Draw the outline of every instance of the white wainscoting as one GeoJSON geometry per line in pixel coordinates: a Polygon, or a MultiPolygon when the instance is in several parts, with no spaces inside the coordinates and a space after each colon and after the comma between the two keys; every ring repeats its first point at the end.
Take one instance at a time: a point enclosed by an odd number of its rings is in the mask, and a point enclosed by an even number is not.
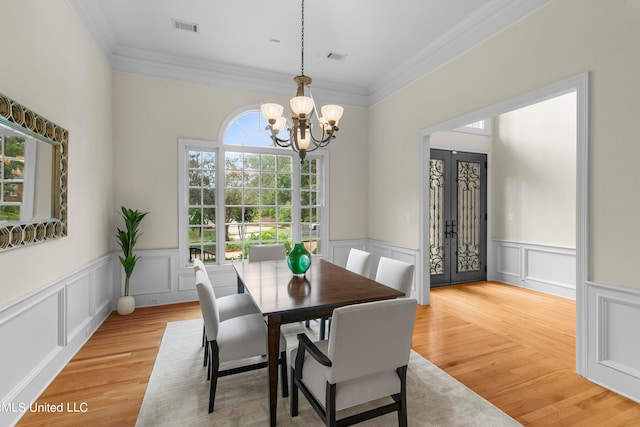
{"type": "MultiPolygon", "coordinates": [[[[162,249],[160,250],[139,250],[135,252],[141,257],[137,262],[136,269],[130,280],[130,294],[135,297],[137,307],[171,304],[190,301],[196,301],[198,297],[195,285],[195,277],[192,266],[181,265],[179,249],[162,249]]],[[[224,296],[237,292],[237,278],[235,271],[231,265],[207,265],[207,269],[217,296],[224,296]]],[[[114,267],[117,273],[115,277],[120,277],[120,283],[114,283],[115,288],[124,289],[124,272],[118,261],[116,253],[114,255],[114,267]]]]}
{"type": "Polygon", "coordinates": [[[10,305],[0,309],[0,342],[2,346],[0,353],[0,426],[10,426],[15,424],[29,407],[113,310],[114,304],[113,255],[107,255],[68,276],[54,282],[10,305]]]}
{"type": "Polygon", "coordinates": [[[576,299],[576,249],[501,240],[493,240],[493,245],[495,265],[489,267],[489,279],[499,281],[517,286],[572,299],[576,299]]]}
{"type": "MultiPolygon", "coordinates": [[[[140,250],[136,252],[140,257],[137,263],[136,270],[130,281],[130,294],[135,296],[137,307],[167,304],[189,301],[196,301],[198,297],[195,288],[195,279],[192,268],[181,264],[178,249],[164,249],[162,250],[140,250]]],[[[416,297],[416,278],[419,267],[418,262],[418,251],[383,242],[363,239],[334,241],[330,242],[327,258],[338,265],[345,266],[350,249],[355,248],[371,252],[373,256],[372,267],[370,277],[374,278],[380,256],[384,256],[407,262],[416,265],[416,272],[412,289],[412,295],[416,297]]],[[[207,265],[207,270],[209,274],[217,295],[222,296],[237,292],[237,278],[235,271],[231,265],[207,265]]],[[[116,271],[115,277],[120,277],[120,284],[115,284],[116,288],[124,284],[124,273],[114,253],[114,267],[116,271]]]]}
{"type": "Polygon", "coordinates": [[[638,334],[638,325],[640,325],[640,289],[606,285],[587,281],[585,294],[588,314],[587,329],[588,350],[587,358],[587,378],[615,392],[628,397],[640,403],[640,340],[638,334]]]}
{"type": "MultiPolygon", "coordinates": [[[[347,262],[349,253],[352,248],[355,248],[360,250],[369,252],[368,245],[368,240],[348,240],[332,241],[330,247],[330,251],[328,258],[334,263],[343,267],[345,267],[347,262]]],[[[372,262],[370,273],[369,271],[369,277],[375,277],[375,269],[372,262]]]]}

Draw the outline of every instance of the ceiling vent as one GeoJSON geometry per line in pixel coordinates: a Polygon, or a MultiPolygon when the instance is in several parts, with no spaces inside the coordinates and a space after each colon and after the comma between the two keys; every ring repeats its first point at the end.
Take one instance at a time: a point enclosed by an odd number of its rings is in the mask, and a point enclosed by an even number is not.
{"type": "Polygon", "coordinates": [[[338,61],[342,61],[346,58],[347,54],[345,54],[334,52],[329,52],[326,57],[329,59],[335,60],[338,61]]]}
{"type": "Polygon", "coordinates": [[[187,31],[195,33],[199,33],[199,25],[195,23],[191,23],[189,22],[172,19],[172,21],[174,29],[184,30],[187,31]]]}

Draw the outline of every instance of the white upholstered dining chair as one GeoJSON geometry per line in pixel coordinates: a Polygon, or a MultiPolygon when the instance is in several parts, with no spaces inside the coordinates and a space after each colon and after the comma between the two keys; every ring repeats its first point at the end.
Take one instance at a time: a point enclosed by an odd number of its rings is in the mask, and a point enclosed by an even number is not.
{"type": "MultiPolygon", "coordinates": [[[[350,250],[345,268],[350,271],[368,278],[370,274],[372,254],[355,248],[351,248],[350,250]]],[[[320,327],[320,337],[325,339],[326,333],[330,330],[331,324],[331,318],[320,319],[321,324],[320,327]]]]}
{"type": "MultiPolygon", "coordinates": [[[[221,297],[217,297],[218,307],[220,315],[220,321],[224,321],[231,318],[248,314],[261,313],[261,312],[250,295],[245,293],[240,294],[233,294],[221,297]]],[[[205,273],[206,279],[206,283],[212,286],[206,270],[205,266],[200,259],[194,259],[194,272],[201,271],[205,273]]]]}
{"type": "MultiPolygon", "coordinates": [[[[249,294],[232,294],[222,297],[216,298],[220,321],[224,321],[232,318],[249,314],[261,314],[261,312],[249,294]]],[[[215,298],[215,293],[204,264],[200,259],[194,259],[194,271],[198,279],[198,272],[204,273],[200,279],[204,284],[209,286],[215,298]]],[[[208,362],[209,356],[208,352],[210,348],[206,347],[206,331],[203,325],[202,346],[205,347],[204,362],[205,367],[208,362]]]]}
{"type": "Polygon", "coordinates": [[[410,297],[412,283],[413,281],[414,265],[401,261],[385,257],[381,257],[377,268],[375,280],[380,283],[398,290],[404,292],[406,297],[410,297]]]}
{"type": "MultiPolygon", "coordinates": [[[[210,381],[210,391],[208,413],[213,412],[218,378],[225,376],[267,367],[267,361],[261,361],[223,370],[219,369],[221,363],[257,357],[262,357],[267,354],[267,326],[261,314],[250,314],[234,317],[221,322],[217,302],[212,288],[207,282],[206,272],[196,271],[196,285],[205,327],[208,352],[208,377],[210,381]]],[[[287,364],[286,359],[286,340],[281,333],[280,340],[280,355],[279,366],[281,374],[282,390],[283,398],[288,396],[287,364]]]]}
{"type": "Polygon", "coordinates": [[[291,353],[292,387],[290,399],[291,417],[298,415],[298,390],[302,393],[327,426],[352,425],[378,416],[397,411],[399,426],[407,426],[406,373],[410,355],[412,336],[417,304],[415,299],[402,298],[341,307],[334,310],[331,335],[328,340],[313,342],[304,334],[298,334],[299,347],[291,353]],[[394,401],[340,420],[336,420],[336,412],[384,397],[391,397],[394,401]]]}
{"type": "Polygon", "coordinates": [[[350,250],[345,268],[348,270],[366,277],[369,277],[371,265],[371,261],[372,255],[368,252],[353,248],[350,250]]]}

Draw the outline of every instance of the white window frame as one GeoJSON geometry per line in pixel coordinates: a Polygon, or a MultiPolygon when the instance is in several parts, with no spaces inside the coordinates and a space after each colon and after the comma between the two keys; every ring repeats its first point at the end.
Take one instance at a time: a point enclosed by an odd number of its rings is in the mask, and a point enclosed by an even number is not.
{"type": "Polygon", "coordinates": [[[476,122],[463,126],[453,129],[453,131],[473,134],[487,136],[492,136],[492,120],[488,119],[480,120],[476,122]],[[472,125],[479,122],[484,122],[484,126],[483,128],[472,126],[472,125]]]}
{"type": "MultiPolygon", "coordinates": [[[[301,211],[300,194],[300,162],[298,154],[289,149],[273,147],[246,147],[235,145],[226,146],[221,142],[213,140],[178,138],[178,190],[179,262],[181,266],[187,267],[191,265],[183,258],[189,249],[188,232],[189,223],[188,214],[188,185],[187,168],[188,152],[192,150],[216,152],[216,230],[216,262],[208,265],[220,265],[230,263],[224,258],[225,243],[224,235],[221,239],[219,233],[223,233],[225,221],[224,214],[225,201],[224,188],[224,161],[226,152],[246,152],[285,155],[292,156],[293,173],[292,184],[294,194],[292,202],[292,216],[293,220],[292,235],[292,243],[301,242],[300,215],[301,211]]],[[[319,214],[321,219],[318,239],[321,243],[321,256],[327,256],[329,252],[329,152],[325,149],[320,149],[307,154],[307,159],[320,158],[322,182],[319,197],[321,201],[319,214]]],[[[222,128],[222,136],[229,123],[243,113],[252,111],[252,108],[245,108],[239,113],[231,115],[222,128]]]]}
{"type": "MultiPolygon", "coordinates": [[[[190,150],[205,151],[211,151],[216,153],[216,170],[218,161],[218,145],[216,141],[195,139],[188,139],[180,138],[178,141],[178,178],[179,182],[178,195],[178,207],[179,241],[180,265],[187,266],[190,264],[184,262],[183,257],[186,250],[187,253],[189,249],[188,230],[189,225],[188,212],[188,186],[187,167],[188,153],[190,150]]],[[[216,225],[216,233],[217,231],[217,223],[216,225]]]]}

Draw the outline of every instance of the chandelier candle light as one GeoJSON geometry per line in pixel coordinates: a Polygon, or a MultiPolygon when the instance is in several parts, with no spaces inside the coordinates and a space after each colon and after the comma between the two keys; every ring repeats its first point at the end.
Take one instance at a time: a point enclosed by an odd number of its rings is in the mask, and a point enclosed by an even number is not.
{"type": "Polygon", "coordinates": [[[331,140],[335,138],[335,134],[338,130],[338,123],[344,111],[344,107],[337,105],[326,105],[321,107],[321,116],[319,116],[309,86],[313,80],[309,77],[304,75],[304,0],[302,0],[301,39],[301,74],[293,78],[297,85],[296,96],[290,100],[292,126],[287,128],[288,138],[284,139],[278,136],[279,132],[286,126],[288,120],[283,116],[284,108],[281,104],[267,103],[261,105],[261,111],[268,122],[266,130],[271,130],[271,137],[275,145],[282,147],[287,147],[291,146],[294,151],[298,153],[302,164],[307,153],[328,145],[331,140]],[[313,127],[311,121],[314,115],[321,130],[314,135],[312,131],[313,127]],[[305,85],[309,91],[310,96],[305,96],[305,85]]]}

